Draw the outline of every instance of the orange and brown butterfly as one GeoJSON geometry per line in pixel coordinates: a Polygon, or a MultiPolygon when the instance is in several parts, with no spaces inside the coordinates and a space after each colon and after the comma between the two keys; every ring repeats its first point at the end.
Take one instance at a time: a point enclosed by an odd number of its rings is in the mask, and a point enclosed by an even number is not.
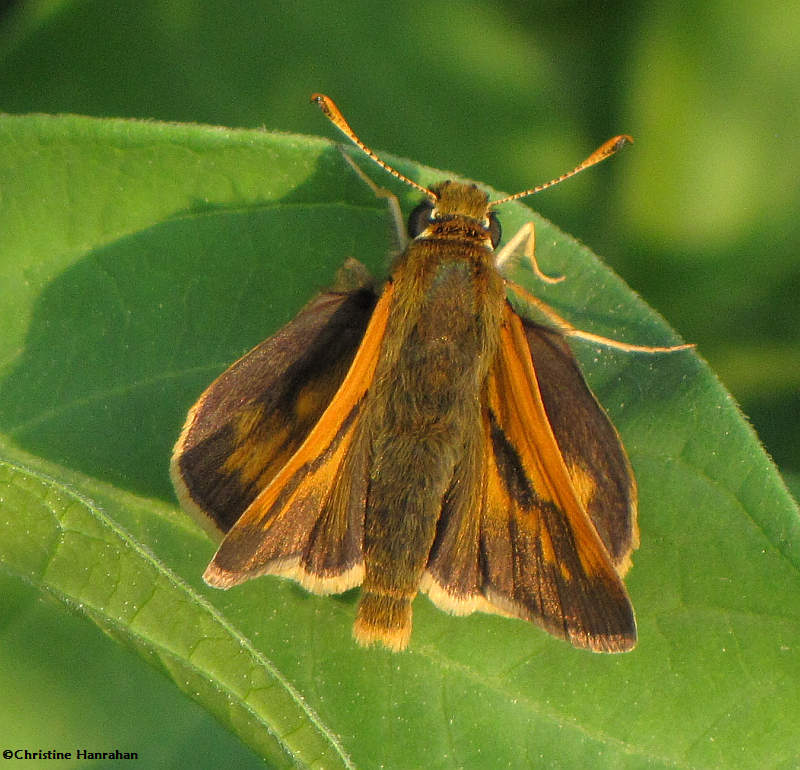
{"type": "Polygon", "coordinates": [[[500,204],[540,191],[610,156],[631,138],[622,136],[609,140],[574,170],[538,187],[493,202],[476,186],[447,180],[427,190],[384,163],[356,136],[332,100],[316,93],[312,98],[331,121],[373,161],[426,196],[409,218],[410,243],[392,266],[389,279],[377,291],[362,265],[349,259],[332,289],[316,297],[288,324],[235,363],[208,387],[189,413],[172,458],[172,476],[182,504],[224,538],[203,576],[208,584],[225,589],[264,574],[291,578],[318,595],[362,587],[353,634],[360,644],[382,643],[395,651],[407,647],[412,629],[412,601],[421,590],[441,609],[460,615],[483,611],[530,620],[576,646],[602,652],[629,651],[636,643],[635,615],[623,580],[638,542],[636,482],[618,434],[586,384],[565,339],[570,335],[645,353],[678,349],[631,346],[579,331],[500,273],[511,251],[524,249],[536,271],[531,224],[499,252],[500,228],[494,209],[500,204]],[[549,323],[535,323],[520,316],[508,300],[509,291],[539,308],[549,323]]]}

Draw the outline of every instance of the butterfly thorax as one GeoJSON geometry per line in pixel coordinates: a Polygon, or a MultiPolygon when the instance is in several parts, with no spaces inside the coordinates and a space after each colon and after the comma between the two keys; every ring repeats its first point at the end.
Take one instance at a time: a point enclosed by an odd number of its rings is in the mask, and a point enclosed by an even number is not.
{"type": "Polygon", "coordinates": [[[505,295],[503,281],[496,269],[486,194],[474,186],[446,181],[433,190],[439,195],[432,207],[425,226],[395,263],[392,277],[395,297],[376,375],[381,402],[389,402],[397,411],[397,430],[429,428],[433,423],[449,425],[455,432],[461,422],[460,411],[465,401],[478,401],[483,383],[497,347],[505,295]]]}

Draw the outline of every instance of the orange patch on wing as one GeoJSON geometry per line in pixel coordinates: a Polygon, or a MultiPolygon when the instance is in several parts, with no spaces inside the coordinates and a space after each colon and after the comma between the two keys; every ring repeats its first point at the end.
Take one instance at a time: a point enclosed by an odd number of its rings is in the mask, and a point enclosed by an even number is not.
{"type": "Polygon", "coordinates": [[[580,465],[576,463],[570,463],[567,467],[574,492],[584,510],[588,510],[589,505],[597,490],[597,486],[593,477],[580,465]]]}

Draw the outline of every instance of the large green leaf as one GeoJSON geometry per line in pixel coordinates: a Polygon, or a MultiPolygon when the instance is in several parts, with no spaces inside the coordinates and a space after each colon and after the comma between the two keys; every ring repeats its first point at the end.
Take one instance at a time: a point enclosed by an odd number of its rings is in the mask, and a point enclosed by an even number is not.
{"type": "MultiPolygon", "coordinates": [[[[649,356],[576,345],[590,382],[623,435],[640,483],[642,544],[628,582],[639,620],[640,646],[623,656],[599,656],[574,649],[523,622],[482,615],[454,619],[417,599],[412,644],[404,655],[357,648],[350,637],[357,592],[338,597],[311,597],[289,582],[264,577],[225,593],[206,588],[199,577],[215,547],[175,505],[167,474],[170,450],[190,404],[217,373],[292,316],[349,255],[380,272],[392,243],[385,208],[349,170],[331,144],[319,139],[203,127],[75,118],[7,117],[0,120],[0,312],[4,333],[0,339],[0,555],[4,578],[2,627],[7,635],[24,622],[33,589],[76,610],[158,668],[274,766],[485,767],[547,765],[791,767],[800,759],[794,728],[800,719],[800,660],[795,652],[800,625],[800,518],[780,478],[728,395],[693,351],[649,356]]],[[[537,251],[544,270],[568,276],[561,285],[537,286],[523,264],[519,278],[580,328],[644,344],[666,344],[674,339],[666,325],[585,249],[545,222],[538,222],[537,251]]],[[[510,204],[502,217],[507,234],[535,214],[510,204]]],[[[425,184],[438,174],[401,163],[425,184]]],[[[54,637],[49,655],[64,655],[64,646],[54,637]]]]}

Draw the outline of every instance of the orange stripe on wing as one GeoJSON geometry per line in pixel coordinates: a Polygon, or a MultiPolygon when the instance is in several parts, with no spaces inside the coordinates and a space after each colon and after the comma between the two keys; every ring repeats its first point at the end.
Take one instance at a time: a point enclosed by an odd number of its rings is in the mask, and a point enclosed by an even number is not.
{"type": "Polygon", "coordinates": [[[571,480],[545,411],[521,321],[507,304],[497,363],[489,377],[489,403],[504,432],[519,453],[526,474],[539,497],[554,503],[562,510],[577,538],[584,547],[580,552],[581,562],[588,575],[615,572],[607,553],[591,521],[581,505],[571,480]]]}

